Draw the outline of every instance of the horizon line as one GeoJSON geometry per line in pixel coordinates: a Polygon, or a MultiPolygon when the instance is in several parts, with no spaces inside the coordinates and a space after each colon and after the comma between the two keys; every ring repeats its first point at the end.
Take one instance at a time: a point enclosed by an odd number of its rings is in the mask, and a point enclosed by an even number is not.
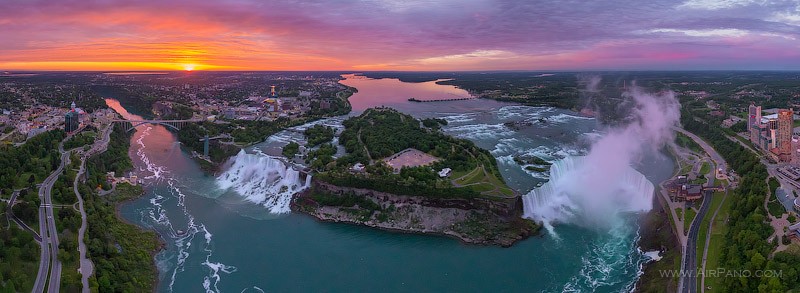
{"type": "Polygon", "coordinates": [[[552,72],[561,73],[584,72],[800,72],[800,68],[796,69],[597,69],[575,70],[557,70],[497,69],[475,70],[310,70],[210,70],[193,70],[189,71],[185,70],[4,70],[0,69],[0,76],[5,76],[15,73],[110,73],[139,72],[156,73],[160,72],[177,73],[181,72],[189,74],[196,72],[336,72],[351,73],[374,72],[419,72],[438,73],[501,72],[552,72]]]}

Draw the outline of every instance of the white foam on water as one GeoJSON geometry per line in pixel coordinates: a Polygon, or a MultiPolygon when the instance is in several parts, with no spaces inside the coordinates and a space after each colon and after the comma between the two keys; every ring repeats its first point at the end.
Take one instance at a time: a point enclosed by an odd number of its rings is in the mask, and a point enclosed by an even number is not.
{"type": "Polygon", "coordinates": [[[578,275],[572,277],[564,286],[562,292],[587,292],[606,291],[610,288],[617,287],[626,283],[622,292],[629,292],[634,285],[636,278],[640,273],[640,267],[644,260],[643,256],[635,247],[638,240],[638,231],[634,237],[635,226],[632,227],[620,219],[609,232],[598,235],[599,239],[590,244],[589,250],[581,258],[581,267],[578,275]]]}
{"type": "Polygon", "coordinates": [[[574,120],[593,120],[596,118],[572,115],[561,113],[556,115],[550,116],[546,118],[549,122],[560,123],[566,123],[571,122],[574,120]]]}
{"type": "Polygon", "coordinates": [[[265,155],[263,153],[247,154],[242,149],[233,159],[233,163],[230,168],[221,174],[216,181],[218,188],[225,190],[234,190],[247,201],[262,205],[274,214],[290,213],[290,203],[293,195],[309,187],[310,183],[310,174],[305,180],[301,180],[300,172],[288,165],[279,158],[265,155]]]}
{"type": "Polygon", "coordinates": [[[661,256],[659,251],[647,251],[649,252],[644,252],[643,255],[644,255],[650,259],[650,260],[657,261],[661,260],[663,257],[661,256]]]}
{"type": "Polygon", "coordinates": [[[207,293],[217,293],[221,292],[217,286],[221,279],[219,272],[230,274],[237,271],[236,267],[223,264],[219,262],[212,262],[210,259],[213,254],[213,250],[210,248],[212,243],[212,235],[203,224],[202,229],[204,233],[205,242],[206,246],[203,250],[207,253],[205,261],[201,263],[209,268],[209,275],[205,276],[202,284],[207,293]]]}
{"type": "Polygon", "coordinates": [[[143,176],[143,179],[161,179],[167,170],[162,166],[156,165],[150,161],[149,157],[146,156],[145,151],[146,147],[143,141],[145,137],[151,135],[152,126],[147,126],[143,131],[141,136],[135,141],[139,146],[136,152],[139,157],[144,164],[144,168],[139,168],[142,172],[146,170],[151,174],[147,176],[143,176]]]}
{"type": "Polygon", "coordinates": [[[137,148],[136,153],[144,166],[140,166],[140,171],[151,175],[142,176],[145,185],[166,184],[169,195],[156,194],[149,200],[150,206],[142,211],[144,218],[142,222],[154,228],[158,227],[164,238],[172,239],[173,243],[177,249],[176,255],[163,258],[157,261],[157,265],[160,271],[165,272],[171,269],[168,290],[172,291],[179,273],[184,271],[186,263],[194,250],[191,248],[196,235],[202,232],[205,241],[202,250],[206,255],[203,264],[209,267],[209,273],[204,278],[204,288],[206,280],[208,283],[207,292],[219,292],[218,287],[221,278],[218,272],[231,273],[236,271],[235,267],[225,265],[219,262],[212,262],[210,258],[213,254],[212,235],[203,223],[197,223],[194,216],[190,214],[185,204],[186,196],[178,185],[179,180],[173,177],[167,167],[155,164],[145,153],[146,146],[143,139],[149,135],[153,126],[147,126],[136,141],[137,148]],[[175,199],[176,208],[181,212],[186,219],[186,231],[180,231],[175,228],[164,204],[170,202],[170,199],[175,199]],[[176,261],[173,269],[171,264],[172,260],[176,261]]]}
{"type": "MultiPolygon", "coordinates": [[[[255,286],[252,286],[253,291],[254,290],[257,290],[258,292],[265,293],[265,291],[259,287],[255,286]]],[[[252,288],[245,288],[239,293],[243,293],[246,292],[252,288]]]]}
{"type": "Polygon", "coordinates": [[[460,138],[465,138],[473,140],[482,139],[497,139],[514,135],[514,131],[510,130],[502,124],[472,124],[468,125],[464,125],[448,127],[444,130],[460,138]]]}
{"type": "Polygon", "coordinates": [[[506,106],[502,107],[496,111],[496,115],[497,119],[503,120],[518,119],[530,119],[539,118],[543,115],[547,113],[551,112],[555,110],[555,108],[549,107],[533,107],[527,106],[516,105],[512,106],[506,106]]]}
{"type": "Polygon", "coordinates": [[[447,120],[448,124],[459,123],[465,123],[470,122],[475,120],[477,115],[476,113],[465,113],[461,114],[443,113],[439,113],[442,115],[447,115],[440,118],[447,120]]]}

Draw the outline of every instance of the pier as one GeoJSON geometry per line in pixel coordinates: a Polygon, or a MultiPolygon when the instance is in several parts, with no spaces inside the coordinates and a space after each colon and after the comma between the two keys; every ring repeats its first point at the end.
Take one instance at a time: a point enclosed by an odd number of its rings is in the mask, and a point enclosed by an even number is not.
{"type": "Polygon", "coordinates": [[[459,98],[441,99],[425,100],[421,100],[414,98],[409,98],[408,101],[413,102],[437,102],[456,101],[470,100],[479,99],[475,97],[468,97],[466,98],[459,98]]]}

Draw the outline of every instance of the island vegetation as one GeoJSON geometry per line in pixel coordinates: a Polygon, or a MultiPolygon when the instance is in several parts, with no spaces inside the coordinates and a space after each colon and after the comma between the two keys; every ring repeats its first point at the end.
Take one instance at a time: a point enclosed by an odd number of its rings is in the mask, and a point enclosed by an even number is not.
{"type": "MultiPolygon", "coordinates": [[[[313,215],[321,220],[356,223],[391,230],[449,235],[469,243],[492,244],[507,246],[535,232],[538,228],[533,222],[521,218],[521,207],[518,196],[504,183],[493,156],[470,141],[451,137],[441,132],[438,127],[429,127],[413,117],[389,108],[374,108],[342,122],[345,128],[339,137],[339,143],[346,149],[346,154],[337,159],[332,158],[337,149],[331,144],[323,144],[307,156],[316,172],[313,189],[293,200],[294,209],[313,215]]],[[[437,126],[444,122],[430,119],[437,126]]]]}
{"type": "Polygon", "coordinates": [[[343,122],[345,129],[340,135],[339,142],[345,147],[347,154],[336,160],[336,164],[320,176],[339,184],[404,194],[416,194],[427,193],[433,196],[466,197],[475,197],[483,193],[501,196],[511,196],[514,192],[505,185],[494,158],[489,152],[477,147],[471,141],[451,137],[437,130],[420,127],[420,121],[410,116],[388,108],[367,109],[361,116],[351,118],[343,122]],[[395,172],[382,160],[406,149],[415,149],[438,159],[429,166],[409,166],[395,172]],[[487,181],[495,184],[477,184],[462,188],[448,178],[440,178],[436,172],[449,167],[456,178],[472,173],[477,174],[475,182],[487,181]],[[346,169],[356,163],[371,165],[365,174],[353,174],[346,169]]]}
{"type": "Polygon", "coordinates": [[[313,147],[319,145],[323,143],[330,142],[334,137],[335,132],[333,128],[318,124],[305,130],[304,133],[309,147],[313,147]]]}
{"type": "Polygon", "coordinates": [[[282,155],[287,158],[290,159],[294,158],[299,152],[299,147],[301,146],[297,143],[292,141],[287,144],[287,145],[283,147],[282,151],[282,155]]]}

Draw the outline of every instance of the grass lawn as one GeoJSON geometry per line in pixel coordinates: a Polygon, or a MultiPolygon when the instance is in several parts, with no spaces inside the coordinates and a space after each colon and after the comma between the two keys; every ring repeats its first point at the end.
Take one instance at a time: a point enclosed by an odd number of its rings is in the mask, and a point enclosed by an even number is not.
{"type": "Polygon", "coordinates": [[[494,186],[488,183],[478,183],[478,184],[467,186],[471,189],[478,192],[484,192],[494,190],[495,188],[494,186]]]}
{"type": "Polygon", "coordinates": [[[696,153],[701,154],[705,153],[699,144],[698,144],[691,138],[679,132],[676,132],[676,136],[675,140],[678,145],[686,148],[696,153]]]}
{"type": "MultiPolygon", "coordinates": [[[[728,226],[726,222],[733,202],[731,198],[726,198],[722,204],[717,215],[712,224],[711,238],[709,244],[706,266],[707,269],[715,269],[719,267],[721,253],[725,243],[725,235],[728,230],[728,226]]],[[[707,278],[705,283],[707,287],[711,287],[710,292],[719,292],[722,287],[720,284],[721,280],[720,278],[707,278]]]]}
{"type": "Polygon", "coordinates": [[[699,171],[700,174],[705,174],[709,172],[710,172],[711,167],[709,163],[704,161],[699,171]]]}
{"type": "Polygon", "coordinates": [[[774,198],[768,202],[767,205],[769,213],[773,216],[777,218],[779,218],[786,212],[784,206],[776,199],[774,198]]]}
{"type": "Polygon", "coordinates": [[[690,173],[693,168],[693,164],[690,163],[685,160],[681,160],[681,168],[678,174],[680,175],[690,173]]]}
{"type": "Polygon", "coordinates": [[[483,172],[482,168],[478,167],[477,167],[462,178],[455,180],[455,184],[456,183],[460,185],[466,185],[468,184],[481,182],[484,176],[483,177],[483,172]]]}
{"type": "Polygon", "coordinates": [[[695,217],[696,213],[694,209],[688,208],[690,209],[686,209],[684,221],[684,234],[687,234],[689,230],[691,223],[695,217]]]}
{"type": "Polygon", "coordinates": [[[676,213],[679,220],[683,220],[683,208],[676,208],[676,213]]]}
{"type": "Polygon", "coordinates": [[[486,173],[482,167],[478,167],[464,175],[459,175],[464,177],[454,181],[454,183],[461,186],[468,185],[469,188],[485,195],[496,196],[511,196],[515,193],[496,177],[486,173]]]}
{"type": "MultiPolygon", "coordinates": [[[[724,196],[724,192],[713,192],[712,201],[708,211],[703,219],[702,219],[697,241],[696,251],[699,261],[697,262],[698,270],[702,270],[702,258],[706,243],[706,236],[708,233],[708,228],[714,213],[720,205],[724,196]]],[[[699,287],[697,291],[701,291],[699,287]]]]}

